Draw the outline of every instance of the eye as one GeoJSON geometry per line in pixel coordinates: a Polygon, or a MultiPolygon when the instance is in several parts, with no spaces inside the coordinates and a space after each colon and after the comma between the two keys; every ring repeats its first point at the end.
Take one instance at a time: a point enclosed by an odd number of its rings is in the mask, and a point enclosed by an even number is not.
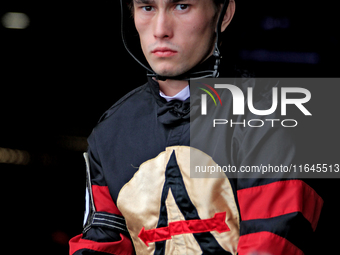
{"type": "Polygon", "coordinates": [[[187,4],[180,4],[176,5],[176,8],[175,9],[179,11],[183,11],[188,9],[189,5],[187,4]]]}
{"type": "Polygon", "coordinates": [[[149,12],[153,11],[155,9],[151,6],[144,6],[142,7],[141,7],[144,11],[149,12]]]}

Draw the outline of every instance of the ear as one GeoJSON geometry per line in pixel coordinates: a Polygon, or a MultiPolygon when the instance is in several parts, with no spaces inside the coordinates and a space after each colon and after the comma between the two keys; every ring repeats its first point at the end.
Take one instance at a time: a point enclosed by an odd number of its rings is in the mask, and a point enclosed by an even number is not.
{"type": "Polygon", "coordinates": [[[230,23],[234,15],[235,11],[235,2],[234,0],[230,0],[228,8],[224,16],[221,27],[221,32],[224,32],[227,27],[230,23]]]}

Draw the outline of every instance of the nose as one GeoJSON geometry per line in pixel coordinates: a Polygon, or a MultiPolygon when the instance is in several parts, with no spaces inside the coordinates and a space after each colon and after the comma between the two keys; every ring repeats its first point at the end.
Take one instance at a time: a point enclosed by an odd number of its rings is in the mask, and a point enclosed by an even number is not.
{"type": "Polygon", "coordinates": [[[155,17],[154,36],[155,38],[160,39],[168,39],[172,37],[173,36],[173,32],[172,21],[170,15],[165,11],[160,11],[155,17]]]}

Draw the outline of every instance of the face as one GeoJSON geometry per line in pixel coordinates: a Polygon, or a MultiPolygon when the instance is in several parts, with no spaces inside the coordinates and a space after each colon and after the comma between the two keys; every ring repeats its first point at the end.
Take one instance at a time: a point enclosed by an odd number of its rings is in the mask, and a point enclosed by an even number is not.
{"type": "Polygon", "coordinates": [[[136,28],[139,34],[141,46],[144,54],[151,68],[157,73],[163,76],[176,76],[188,71],[211,55],[215,40],[215,29],[218,16],[216,8],[211,0],[134,0],[134,19],[136,28]]]}

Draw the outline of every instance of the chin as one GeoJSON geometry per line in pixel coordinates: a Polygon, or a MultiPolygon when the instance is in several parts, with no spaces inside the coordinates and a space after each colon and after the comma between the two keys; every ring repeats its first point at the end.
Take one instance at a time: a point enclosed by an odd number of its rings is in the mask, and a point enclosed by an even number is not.
{"type": "Polygon", "coordinates": [[[169,76],[169,77],[181,75],[191,69],[190,68],[180,67],[179,69],[178,65],[176,66],[170,66],[156,67],[152,69],[158,74],[162,76],[169,76]]]}

